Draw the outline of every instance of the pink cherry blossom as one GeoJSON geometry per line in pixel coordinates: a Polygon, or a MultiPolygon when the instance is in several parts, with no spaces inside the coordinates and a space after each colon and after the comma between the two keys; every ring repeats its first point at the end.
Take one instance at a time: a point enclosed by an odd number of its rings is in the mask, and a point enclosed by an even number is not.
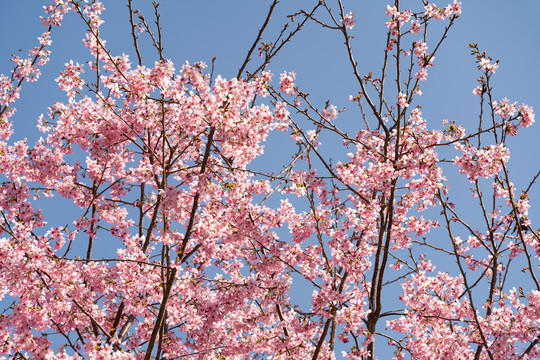
{"type": "Polygon", "coordinates": [[[396,42],[396,39],[392,38],[390,39],[389,39],[386,49],[388,51],[392,51],[394,46],[396,42]]]}
{"type": "Polygon", "coordinates": [[[406,95],[402,93],[400,93],[397,98],[398,98],[397,105],[402,107],[405,108],[409,106],[406,95]]]}
{"type": "Polygon", "coordinates": [[[456,14],[461,14],[461,11],[462,3],[457,1],[458,0],[454,0],[453,3],[449,4],[448,6],[451,13],[456,14]]]}
{"type": "Polygon", "coordinates": [[[425,55],[427,50],[427,44],[421,41],[420,41],[418,42],[417,42],[415,47],[414,50],[414,54],[419,57],[421,57],[425,55]]]}
{"type": "Polygon", "coordinates": [[[481,86],[478,86],[474,88],[472,92],[474,95],[478,95],[479,96],[483,94],[483,90],[481,86]]]}
{"type": "Polygon", "coordinates": [[[417,20],[411,22],[410,29],[411,34],[418,34],[422,29],[422,27],[417,20]]]}
{"type": "Polygon", "coordinates": [[[297,75],[293,72],[285,72],[280,75],[280,91],[284,93],[289,95],[293,95],[296,94],[295,86],[294,81],[297,75]]]}
{"type": "Polygon", "coordinates": [[[415,74],[415,78],[419,80],[420,81],[426,81],[427,79],[428,72],[427,71],[424,67],[417,72],[415,74]]]}
{"type": "Polygon", "coordinates": [[[498,67],[498,64],[491,64],[491,59],[481,58],[479,62],[479,67],[493,73],[495,73],[495,71],[498,67]]]}
{"type": "Polygon", "coordinates": [[[517,103],[509,103],[509,99],[505,98],[501,100],[493,103],[494,108],[496,113],[504,119],[509,119],[509,118],[514,116],[517,111],[517,103]]]}
{"type": "Polygon", "coordinates": [[[81,90],[84,84],[84,80],[80,76],[81,73],[84,72],[82,66],[77,63],[75,65],[71,60],[70,63],[65,64],[64,70],[56,80],[59,86],[62,90],[66,91],[69,97],[74,97],[76,90],[81,90]]]}
{"type": "Polygon", "coordinates": [[[438,9],[436,5],[432,3],[428,3],[424,8],[425,10],[424,14],[429,17],[434,17],[438,13],[438,9]]]}
{"type": "Polygon", "coordinates": [[[386,10],[385,9],[387,16],[392,17],[396,16],[396,14],[398,14],[397,8],[394,6],[387,5],[386,10]]]}
{"type": "Polygon", "coordinates": [[[349,12],[349,13],[345,15],[341,21],[341,22],[346,28],[353,29],[356,23],[355,14],[351,12],[349,12]]]}
{"type": "Polygon", "coordinates": [[[524,104],[522,104],[519,108],[519,114],[521,115],[520,126],[524,128],[528,127],[534,123],[535,121],[535,115],[533,111],[533,108],[524,104]]]}
{"type": "Polygon", "coordinates": [[[507,148],[502,144],[493,145],[479,150],[473,147],[469,146],[466,147],[456,142],[455,148],[463,152],[463,156],[454,158],[454,163],[460,167],[460,173],[467,175],[469,181],[473,182],[479,177],[491,177],[500,171],[501,171],[503,164],[507,162],[510,154],[507,148]]]}
{"type": "Polygon", "coordinates": [[[338,110],[336,106],[334,105],[329,105],[329,106],[321,111],[322,115],[327,119],[337,119],[338,114],[338,110]]]}

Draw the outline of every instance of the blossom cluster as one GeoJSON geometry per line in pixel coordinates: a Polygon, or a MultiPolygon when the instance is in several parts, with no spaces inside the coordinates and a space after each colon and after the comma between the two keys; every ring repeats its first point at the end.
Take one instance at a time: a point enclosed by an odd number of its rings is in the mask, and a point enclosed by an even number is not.
{"type": "Polygon", "coordinates": [[[470,182],[473,182],[480,177],[488,178],[493,176],[502,170],[502,166],[509,160],[509,150],[502,144],[498,144],[486,147],[482,149],[478,149],[472,146],[465,146],[459,143],[456,143],[455,148],[463,152],[463,155],[455,158],[454,163],[460,167],[460,173],[467,175],[470,182]]]}
{"type": "Polygon", "coordinates": [[[345,15],[341,21],[341,22],[346,28],[353,29],[356,23],[355,14],[351,12],[349,12],[349,13],[345,15]]]}
{"type": "Polygon", "coordinates": [[[291,95],[295,95],[296,93],[295,84],[294,82],[296,78],[296,74],[293,72],[285,72],[280,75],[280,91],[286,94],[291,95]]]}

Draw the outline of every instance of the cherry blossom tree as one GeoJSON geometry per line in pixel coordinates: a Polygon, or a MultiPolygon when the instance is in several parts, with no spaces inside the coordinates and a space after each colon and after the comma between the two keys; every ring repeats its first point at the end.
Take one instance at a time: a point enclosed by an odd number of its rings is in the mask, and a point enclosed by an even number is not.
{"type": "Polygon", "coordinates": [[[108,48],[100,30],[104,5],[97,1],[56,0],[44,7],[44,31],[27,57],[13,55],[11,74],[0,76],[0,255],[0,278],[3,312],[0,316],[0,353],[3,359],[372,359],[385,355],[397,359],[540,359],[540,286],[538,280],[540,236],[529,219],[530,193],[539,172],[524,189],[511,182],[509,139],[526,131],[535,119],[532,106],[494,97],[493,87],[499,63],[474,44],[469,47],[479,71],[478,86],[471,91],[479,98],[478,124],[470,127],[446,120],[443,131],[423,118],[419,96],[429,73],[436,70],[435,57],[463,10],[457,1],[441,7],[423,0],[404,8],[398,0],[386,7],[387,39],[380,49],[385,54],[379,73],[359,68],[351,41],[358,17],[340,1],[319,1],[280,20],[271,18],[279,1],[272,0],[236,77],[227,80],[214,72],[214,63],[173,64],[164,51],[159,4],[154,3],[154,14],[143,14],[128,0],[132,57],[108,48]],[[301,67],[273,75],[272,63],[305,29],[311,23],[339,36],[358,91],[350,96],[350,111],[357,111],[359,120],[352,127],[338,122],[344,111],[328,102],[319,103],[295,82],[301,67]],[[49,59],[54,30],[70,15],[86,30],[87,65],[70,61],[55,80],[68,99],[52,103],[36,123],[43,136],[34,143],[13,140],[16,103],[26,82],[36,81],[49,59]],[[264,155],[265,139],[273,133],[284,133],[296,150],[277,169],[256,169],[252,161],[264,155]],[[52,224],[40,204],[61,199],[70,201],[76,220],[62,227],[52,224]],[[334,161],[322,144],[330,138],[347,154],[334,161]],[[448,175],[465,177],[472,189],[453,188],[446,179],[448,175]],[[469,196],[474,217],[455,206],[469,196]],[[95,256],[97,246],[113,248],[112,257],[95,256]],[[285,21],[275,35],[267,29],[272,21],[285,21]],[[144,52],[152,52],[159,60],[145,64],[144,52]],[[139,45],[143,38],[153,44],[151,49],[139,45]]]}

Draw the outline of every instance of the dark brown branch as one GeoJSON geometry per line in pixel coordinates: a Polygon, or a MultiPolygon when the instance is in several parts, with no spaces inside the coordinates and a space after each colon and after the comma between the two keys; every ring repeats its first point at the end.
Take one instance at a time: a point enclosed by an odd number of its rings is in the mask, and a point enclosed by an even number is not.
{"type": "Polygon", "coordinates": [[[134,46],[138,60],[138,64],[142,67],[142,57],[139,50],[137,38],[135,31],[136,26],[134,23],[133,19],[132,0],[128,0],[128,5],[130,17],[131,31],[134,46]]]}
{"type": "MultiPolygon", "coordinates": [[[[188,225],[184,238],[182,242],[181,247],[178,252],[178,256],[177,259],[183,261],[184,254],[194,225],[200,194],[201,193],[197,192],[194,197],[188,225]]],[[[205,151],[202,162],[200,171],[200,175],[203,175],[206,170],[207,163],[209,158],[214,135],[215,131],[215,127],[211,127],[209,133],[205,151]]]]}
{"type": "Polygon", "coordinates": [[[151,335],[144,359],[146,360],[150,360],[155,342],[160,330],[163,325],[163,321],[165,317],[166,309],[167,302],[174,282],[177,270],[176,268],[173,268],[170,275],[165,288],[163,298],[153,331],[151,335]]]}
{"type": "Polygon", "coordinates": [[[260,40],[264,31],[266,28],[270,20],[272,14],[276,5],[277,5],[279,1],[278,0],[274,0],[272,4],[271,5],[266,18],[263,24],[263,25],[259,31],[255,40],[248,52],[244,61],[238,72],[237,76],[238,80],[241,76],[251,58],[251,56],[256,47],[260,40]]]}

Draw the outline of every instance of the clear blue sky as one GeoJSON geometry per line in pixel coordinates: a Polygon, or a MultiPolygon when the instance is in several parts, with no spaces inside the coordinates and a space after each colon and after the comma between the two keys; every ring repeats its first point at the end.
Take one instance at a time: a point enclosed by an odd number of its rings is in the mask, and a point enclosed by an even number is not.
{"type": "MultiPolygon", "coordinates": [[[[540,68],[538,60],[540,56],[540,2],[536,0],[505,1],[501,0],[463,0],[463,13],[436,57],[435,64],[422,88],[423,93],[412,106],[420,104],[430,127],[440,129],[443,118],[455,121],[472,130],[478,118],[478,97],[471,94],[479,74],[468,46],[472,41],[501,63],[493,79],[496,99],[507,97],[512,101],[524,102],[540,113],[540,68]]],[[[264,19],[270,1],[256,0],[207,0],[192,1],[162,0],[161,10],[166,58],[170,58],[178,67],[187,60],[209,62],[217,56],[215,73],[227,78],[235,76],[264,19]]],[[[339,108],[350,107],[351,111],[341,114],[337,123],[353,128],[355,123],[361,124],[357,112],[347,98],[358,91],[347,62],[341,34],[324,29],[311,22],[269,67],[277,75],[284,70],[297,72],[297,83],[303,91],[309,92],[320,107],[328,100],[339,108]]],[[[66,62],[71,60],[83,63],[90,58],[81,41],[84,35],[83,24],[74,14],[69,14],[61,28],[53,29],[52,62],[42,69],[43,77],[36,83],[24,85],[21,100],[15,104],[19,112],[11,119],[16,123],[13,141],[27,137],[33,140],[40,136],[35,127],[35,120],[54,101],[67,100],[54,81],[66,62]]],[[[8,74],[11,68],[10,54],[33,47],[42,30],[39,19],[42,3],[37,1],[3,1],[0,7],[0,73],[8,74]]],[[[380,71],[386,38],[385,13],[386,1],[344,1],[347,10],[356,13],[357,25],[351,32],[360,72],[380,71]]],[[[518,189],[523,188],[540,167],[540,115],[537,123],[522,132],[516,140],[511,142],[511,170],[518,189]]],[[[135,60],[129,30],[127,1],[104,0],[105,11],[102,34],[114,54],[128,53],[135,60]]],[[[312,7],[315,1],[299,0],[282,0],[277,8],[264,41],[272,41],[286,19],[287,14],[312,7]]],[[[278,169],[283,161],[278,137],[271,136],[263,162],[255,162],[255,166],[270,165],[278,169]]],[[[533,226],[539,226],[540,216],[534,200],[540,198],[540,183],[531,192],[533,226]]],[[[150,0],[134,0],[134,7],[141,9],[149,21],[153,20],[150,0]]],[[[143,55],[145,64],[151,65],[156,58],[152,49],[145,45],[143,55]]],[[[55,225],[65,225],[61,201],[56,200],[57,216],[55,225]]],[[[419,1],[406,0],[401,2],[402,9],[410,7],[417,11],[419,1]]],[[[467,181],[458,177],[449,177],[450,182],[468,189],[467,181]]],[[[337,7],[332,0],[327,0],[330,7],[337,7]]],[[[329,149],[340,145],[330,144],[329,149]]]]}

